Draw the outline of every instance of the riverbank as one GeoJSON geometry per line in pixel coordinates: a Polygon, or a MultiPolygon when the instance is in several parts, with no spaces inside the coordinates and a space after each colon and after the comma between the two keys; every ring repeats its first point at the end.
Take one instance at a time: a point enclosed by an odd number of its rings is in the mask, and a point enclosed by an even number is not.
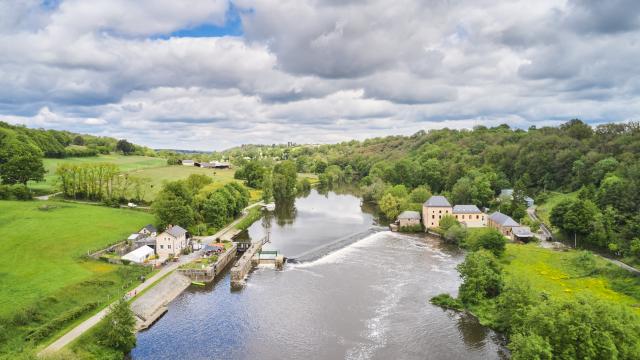
{"type": "Polygon", "coordinates": [[[446,308],[457,310],[465,309],[477,317],[482,324],[503,332],[510,337],[509,347],[518,358],[529,358],[542,355],[538,352],[530,353],[533,341],[540,341],[536,349],[557,357],[567,348],[577,352],[575,356],[581,358],[577,354],[591,351],[601,355],[612,350],[624,355],[619,358],[631,359],[628,346],[637,346],[634,339],[640,336],[640,324],[640,278],[586,251],[558,251],[541,248],[534,244],[507,244],[505,254],[497,259],[488,253],[471,252],[467,255],[464,265],[458,268],[464,282],[457,299],[442,294],[432,298],[432,302],[446,308]],[[582,327],[581,331],[589,334],[600,332],[604,338],[620,332],[613,324],[616,322],[625,323],[629,332],[626,340],[615,342],[613,350],[603,343],[585,341],[578,345],[572,344],[558,334],[570,334],[574,326],[582,327]],[[560,313],[568,309],[576,310],[565,319],[560,313]]]}

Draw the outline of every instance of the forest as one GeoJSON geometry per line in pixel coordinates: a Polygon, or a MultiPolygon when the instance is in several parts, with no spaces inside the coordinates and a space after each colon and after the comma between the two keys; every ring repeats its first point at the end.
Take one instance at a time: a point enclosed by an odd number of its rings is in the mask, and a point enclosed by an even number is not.
{"type": "Polygon", "coordinates": [[[245,145],[222,153],[240,165],[256,160],[287,159],[295,163],[297,172],[316,172],[323,186],[343,183],[358,184],[366,200],[378,203],[385,214],[392,219],[402,210],[419,208],[422,202],[432,194],[443,194],[456,204],[469,204],[496,209],[513,216],[518,221],[526,220],[525,205],[521,200],[526,194],[542,204],[552,192],[580,192],[575,200],[568,200],[552,215],[552,222],[562,235],[613,254],[638,259],[640,253],[640,123],[610,123],[592,127],[577,118],[556,127],[513,129],[505,124],[494,127],[477,126],[469,130],[444,129],[418,132],[410,136],[393,136],[327,145],[245,145]],[[495,199],[503,188],[514,188],[514,202],[498,204],[495,199]]]}

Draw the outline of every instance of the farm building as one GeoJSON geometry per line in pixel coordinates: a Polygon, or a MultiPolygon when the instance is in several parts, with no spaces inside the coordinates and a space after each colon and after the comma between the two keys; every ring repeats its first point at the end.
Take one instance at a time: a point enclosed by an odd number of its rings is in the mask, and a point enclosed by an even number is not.
{"type": "Polygon", "coordinates": [[[403,227],[414,226],[419,226],[421,221],[421,217],[419,212],[415,211],[404,211],[398,216],[397,221],[398,221],[398,225],[401,229],[403,227]]]}
{"type": "Polygon", "coordinates": [[[144,262],[154,255],[154,250],[150,247],[145,245],[121,257],[122,260],[126,260],[140,264],[144,262]]]}
{"type": "Polygon", "coordinates": [[[531,231],[529,227],[524,226],[521,226],[517,227],[513,227],[512,230],[512,235],[511,237],[513,241],[518,241],[527,242],[531,241],[534,237],[534,235],[531,231]]]}
{"type": "Polygon", "coordinates": [[[144,237],[144,235],[139,233],[133,233],[126,239],[129,241],[135,242],[137,240],[143,237],[144,237]]]}
{"type": "Polygon", "coordinates": [[[487,226],[491,227],[500,231],[503,235],[511,237],[512,232],[512,228],[516,227],[520,227],[520,224],[514,220],[509,216],[499,212],[494,212],[488,217],[487,226]]]}
{"type": "Polygon", "coordinates": [[[194,160],[181,160],[181,164],[184,166],[195,166],[195,164],[194,160]]]}
{"type": "Polygon", "coordinates": [[[423,205],[423,214],[422,218],[425,229],[438,227],[440,219],[444,216],[452,213],[452,206],[444,196],[431,196],[423,205]]]}
{"type": "Polygon", "coordinates": [[[477,206],[473,205],[455,205],[452,210],[453,216],[462,224],[469,228],[484,227],[486,224],[486,214],[481,211],[477,206]]]}

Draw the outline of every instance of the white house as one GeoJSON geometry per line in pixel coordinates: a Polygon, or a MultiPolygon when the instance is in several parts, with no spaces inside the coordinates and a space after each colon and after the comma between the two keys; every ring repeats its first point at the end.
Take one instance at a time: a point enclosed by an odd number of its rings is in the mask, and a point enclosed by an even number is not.
{"type": "Polygon", "coordinates": [[[182,165],[187,166],[195,166],[195,161],[193,160],[182,160],[181,163],[182,165]]]}
{"type": "Polygon", "coordinates": [[[187,230],[177,225],[173,226],[169,225],[165,231],[156,236],[156,252],[160,258],[166,258],[173,254],[175,256],[180,254],[182,250],[186,248],[188,244],[187,241],[187,230]]]}
{"type": "Polygon", "coordinates": [[[154,255],[154,250],[150,247],[145,245],[121,257],[122,260],[126,260],[140,264],[143,263],[152,256],[154,255]]]}

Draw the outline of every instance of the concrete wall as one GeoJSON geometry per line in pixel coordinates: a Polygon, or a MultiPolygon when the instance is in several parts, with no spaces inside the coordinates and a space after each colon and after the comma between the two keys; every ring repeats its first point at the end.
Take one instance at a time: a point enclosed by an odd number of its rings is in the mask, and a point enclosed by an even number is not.
{"type": "Polygon", "coordinates": [[[245,252],[242,256],[231,269],[231,286],[241,286],[244,282],[245,278],[253,266],[251,261],[256,252],[262,248],[262,243],[258,241],[252,244],[245,252]]]}

